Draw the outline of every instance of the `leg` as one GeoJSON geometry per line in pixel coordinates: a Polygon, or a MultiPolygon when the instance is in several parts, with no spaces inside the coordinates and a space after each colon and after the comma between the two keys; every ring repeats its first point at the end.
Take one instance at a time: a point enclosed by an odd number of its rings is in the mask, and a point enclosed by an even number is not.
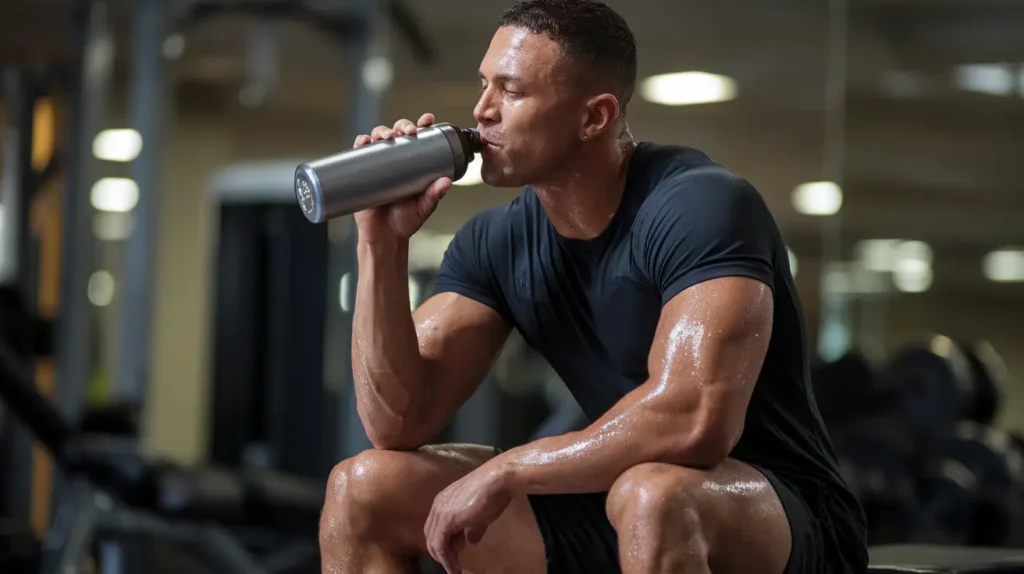
{"type": "Polygon", "coordinates": [[[621,565],[625,574],[683,573],[690,574],[738,574],[752,572],[783,574],[788,562],[792,545],[789,521],[778,496],[768,480],[752,466],[730,459],[713,469],[706,471],[666,464],[643,464],[626,471],[616,482],[609,492],[606,510],[618,536],[621,565]]]}
{"type": "MultiPolygon", "coordinates": [[[[426,555],[423,527],[436,494],[493,456],[494,448],[468,445],[427,446],[415,452],[401,452],[370,450],[337,465],[331,473],[320,528],[322,571],[327,574],[373,574],[417,572],[417,558],[426,555]]],[[[481,543],[466,548],[459,557],[464,571],[475,573],[543,573],[545,569],[544,547],[529,502],[523,497],[513,500],[509,507],[489,529],[481,543]]]]}

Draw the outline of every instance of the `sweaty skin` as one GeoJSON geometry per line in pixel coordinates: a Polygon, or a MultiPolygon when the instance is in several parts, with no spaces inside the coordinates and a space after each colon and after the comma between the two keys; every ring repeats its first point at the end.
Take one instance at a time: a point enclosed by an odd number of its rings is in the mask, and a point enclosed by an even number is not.
{"type": "MultiPolygon", "coordinates": [[[[782,571],[788,552],[788,529],[784,513],[766,480],[750,466],[725,458],[742,433],[746,407],[763,361],[772,330],[773,302],[769,286],[752,279],[733,277],[710,280],[683,291],[664,306],[648,360],[649,379],[583,431],[537,441],[457,471],[423,449],[480,384],[511,328],[496,310],[454,292],[435,295],[413,313],[408,313],[408,239],[437,204],[443,185],[425,193],[422,202],[389,227],[393,213],[360,214],[359,281],[354,317],[352,354],[359,415],[376,450],[339,464],[323,519],[342,521],[320,531],[325,565],[338,564],[344,556],[356,556],[338,571],[413,572],[410,557],[425,550],[453,574],[466,568],[507,568],[524,574],[543,570],[543,546],[525,494],[608,491],[608,516],[618,532],[624,572],[705,572],[710,562],[720,572],[782,571]],[[714,539],[717,532],[744,542],[751,550],[741,564],[714,539]],[[427,494],[437,493],[428,512],[420,504],[427,494]],[[765,508],[763,521],[748,510],[765,508]],[[681,492],[694,500],[676,505],[681,492]]],[[[566,239],[591,239],[607,228],[622,199],[629,162],[636,145],[622,120],[617,96],[594,89],[549,37],[510,27],[498,29],[480,66],[481,96],[473,113],[484,141],[482,172],[485,183],[502,188],[531,185],[555,230],[566,239]]],[[[406,120],[357,139],[357,144],[415,130],[416,125],[406,120]]]]}
{"type": "MultiPolygon", "coordinates": [[[[760,281],[743,277],[723,277],[698,284],[673,297],[663,308],[648,360],[649,379],[582,431],[541,439],[502,453],[439,493],[423,531],[432,556],[451,573],[458,572],[458,557],[465,544],[478,542],[514,497],[531,494],[566,494],[615,490],[617,481],[626,473],[653,463],[672,465],[672,472],[707,470],[718,472],[742,434],[746,411],[771,337],[774,306],[771,289],[760,281]]],[[[766,480],[747,466],[740,467],[746,487],[764,491],[764,499],[772,503],[775,517],[784,516],[766,480]]],[[[657,545],[655,541],[634,534],[632,544],[657,545]]],[[[726,482],[728,489],[745,488],[726,482]]]]}
{"type": "Polygon", "coordinates": [[[661,462],[708,470],[724,461],[742,434],[746,410],[766,352],[772,329],[773,303],[770,287],[756,280],[737,277],[724,277],[693,286],[671,300],[663,309],[648,362],[649,380],[623,398],[593,424],[578,432],[539,440],[503,453],[486,464],[495,467],[513,494],[533,494],[606,491],[625,470],[644,462],[661,462]]]}

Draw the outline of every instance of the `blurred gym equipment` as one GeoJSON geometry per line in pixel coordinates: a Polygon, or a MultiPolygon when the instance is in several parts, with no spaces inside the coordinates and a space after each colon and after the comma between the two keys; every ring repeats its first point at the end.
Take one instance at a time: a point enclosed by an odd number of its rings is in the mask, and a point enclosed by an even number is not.
{"type": "Polygon", "coordinates": [[[815,391],[844,471],[867,513],[871,544],[916,543],[1001,547],[1021,542],[1024,516],[1024,462],[1020,445],[1011,435],[990,426],[999,409],[1004,368],[994,349],[985,343],[959,344],[947,337],[935,336],[923,343],[914,343],[894,353],[890,360],[877,367],[853,351],[833,362],[816,365],[813,371],[815,391]]]}
{"type": "Polygon", "coordinates": [[[835,361],[829,362],[819,361],[812,365],[811,378],[818,407],[824,419],[833,425],[855,416],[859,416],[874,409],[878,391],[872,367],[866,357],[854,351],[848,351],[835,361]]]}
{"type": "Polygon", "coordinates": [[[913,536],[914,522],[919,510],[915,492],[914,445],[904,428],[895,421],[879,418],[865,418],[832,428],[831,433],[841,466],[851,487],[863,506],[869,525],[869,543],[910,540],[913,536]]]}
{"type": "Polygon", "coordinates": [[[951,338],[935,335],[925,344],[911,345],[893,356],[879,377],[880,391],[893,409],[906,423],[912,432],[927,436],[948,432],[960,421],[968,420],[990,425],[998,411],[1001,394],[1000,360],[989,345],[979,344],[980,354],[974,347],[957,344],[951,338]]]}
{"type": "MultiPolygon", "coordinates": [[[[268,522],[277,529],[295,520],[304,528],[303,541],[314,540],[320,504],[309,504],[313,514],[289,513],[288,495],[308,502],[323,495],[323,480],[304,484],[255,466],[239,473],[184,470],[140,458],[133,446],[149,374],[149,341],[160,144],[167,116],[167,64],[162,46],[170,31],[182,31],[212,18],[241,14],[302,21],[335,37],[353,64],[356,88],[350,106],[356,132],[377,121],[380,87],[368,86],[361,76],[364,66],[385,44],[377,30],[384,19],[410,44],[419,63],[430,63],[435,52],[401,2],[307,3],[284,1],[231,2],[207,0],[173,4],[152,0],[137,0],[132,25],[129,122],[146,143],[131,165],[131,176],[140,185],[133,232],[126,242],[127,267],[119,302],[119,348],[114,376],[112,404],[89,412],[84,398],[93,367],[93,312],[87,286],[94,264],[90,192],[100,170],[92,152],[93,137],[107,126],[115,41],[107,1],[77,0],[69,3],[75,35],[70,66],[60,76],[66,83],[69,117],[67,183],[63,196],[60,318],[51,332],[56,362],[53,405],[31,400],[12,410],[35,423],[34,435],[47,428],[46,420],[80,421],[74,435],[63,447],[48,443],[62,471],[55,480],[53,498],[57,512],[46,554],[57,561],[76,558],[81,535],[92,536],[91,515],[102,515],[105,532],[113,519],[120,538],[129,533],[162,528],[153,516],[185,520],[184,530],[161,530],[162,538],[184,537],[189,520],[236,522],[249,529],[261,512],[285,510],[268,522]],[[77,435],[82,429],[120,434],[122,440],[87,440],[77,435]]],[[[274,363],[258,365],[275,382],[270,392],[255,391],[271,416],[262,439],[272,443],[276,465],[325,479],[330,464],[353,445],[336,446],[358,422],[353,414],[319,426],[317,417],[278,416],[283,408],[294,414],[310,406],[333,412],[354,411],[347,397],[305,400],[282,382],[295,374],[284,360],[298,358],[304,340],[293,338],[266,358],[274,363]],[[326,453],[314,443],[292,449],[310,435],[332,438],[326,453]]],[[[8,109],[15,119],[12,145],[5,145],[5,178],[18,184],[5,187],[5,203],[19,212],[13,219],[21,223],[35,173],[24,168],[31,141],[30,111],[38,87],[19,81],[8,84],[16,98],[8,109]]],[[[28,525],[33,503],[51,484],[33,479],[32,437],[5,432],[15,442],[3,467],[17,470],[3,473],[4,515],[28,525]]],[[[34,293],[31,245],[22,226],[15,226],[17,256],[17,293],[31,298],[34,293]]],[[[44,350],[29,338],[24,317],[32,324],[33,302],[30,298],[15,324],[3,325],[12,344],[23,344],[19,351],[44,350]]],[[[103,544],[102,554],[124,557],[107,561],[107,572],[133,570],[130,545],[103,544]]],[[[317,357],[324,345],[322,330],[306,324],[298,333],[317,334],[309,349],[317,357]]],[[[217,533],[198,528],[189,537],[218,538],[217,533]]],[[[305,388],[314,394],[325,377],[315,376],[305,388]]],[[[287,259],[293,254],[282,241],[277,252],[287,259]]],[[[335,333],[345,329],[334,312],[335,333]]],[[[259,344],[283,342],[269,336],[259,344]]],[[[348,243],[333,251],[352,251],[348,243]]],[[[27,390],[34,387],[30,380],[21,380],[27,390]]],[[[239,419],[226,418],[226,423],[239,425],[239,419]]],[[[214,558],[225,559],[226,547],[214,558]]],[[[331,273],[342,269],[334,260],[331,273]]],[[[310,308],[326,304],[326,296],[310,308]]],[[[252,414],[263,413],[254,404],[252,414]]]]}
{"type": "Polygon", "coordinates": [[[957,546],[894,545],[872,547],[869,552],[871,564],[869,572],[879,574],[1021,574],[1024,570],[1024,559],[1020,550],[993,548],[972,548],[957,546]]]}
{"type": "Polygon", "coordinates": [[[337,405],[320,382],[324,379],[324,333],[328,299],[327,282],[328,235],[326,226],[310,226],[296,207],[291,178],[294,163],[275,162],[238,165],[222,171],[211,186],[211,200],[218,204],[219,220],[214,293],[211,460],[219,464],[265,467],[325,479],[334,463],[333,412],[337,405]]]}
{"type": "MultiPolygon", "coordinates": [[[[133,444],[110,436],[84,434],[76,430],[32,386],[14,354],[0,344],[0,397],[49,451],[65,473],[69,484],[38,557],[43,574],[77,571],[85,559],[111,560],[110,555],[93,556],[93,544],[112,540],[169,541],[202,558],[219,572],[251,573],[309,571],[319,562],[316,533],[323,493],[322,484],[268,471],[248,470],[238,472],[221,468],[186,468],[140,455],[133,444]],[[231,527],[242,527],[278,540],[274,554],[259,557],[252,555],[240,538],[228,532],[231,527]]],[[[26,547],[24,535],[6,536],[8,547],[13,540],[26,547]]]]}

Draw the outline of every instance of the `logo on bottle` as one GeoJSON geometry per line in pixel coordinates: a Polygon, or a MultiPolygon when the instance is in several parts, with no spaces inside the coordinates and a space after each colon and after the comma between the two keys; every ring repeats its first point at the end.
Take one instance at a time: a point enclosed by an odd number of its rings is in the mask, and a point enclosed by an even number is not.
{"type": "Polygon", "coordinates": [[[296,193],[301,209],[308,215],[312,215],[314,210],[314,203],[313,194],[309,182],[303,178],[297,178],[296,185],[296,193]]]}

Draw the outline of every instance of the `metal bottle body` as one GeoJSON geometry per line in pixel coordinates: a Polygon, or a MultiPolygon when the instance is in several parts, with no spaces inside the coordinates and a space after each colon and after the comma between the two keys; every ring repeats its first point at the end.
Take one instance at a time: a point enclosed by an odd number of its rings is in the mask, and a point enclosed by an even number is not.
{"type": "Polygon", "coordinates": [[[448,124],[438,124],[420,130],[414,135],[401,136],[392,140],[383,140],[300,165],[296,170],[295,181],[296,198],[305,216],[313,223],[319,223],[365,209],[382,206],[424,192],[432,182],[442,177],[448,177],[454,180],[462,178],[479,147],[479,136],[470,130],[456,128],[448,124]]]}

